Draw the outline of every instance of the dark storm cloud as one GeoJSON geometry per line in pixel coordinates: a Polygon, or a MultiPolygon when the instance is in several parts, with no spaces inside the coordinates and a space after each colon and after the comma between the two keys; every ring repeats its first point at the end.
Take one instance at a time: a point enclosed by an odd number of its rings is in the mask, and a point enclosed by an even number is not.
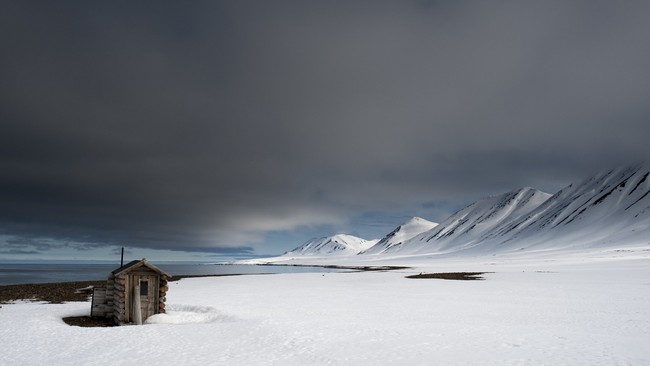
{"type": "Polygon", "coordinates": [[[471,199],[528,185],[551,191],[601,169],[646,159],[649,155],[650,41],[650,5],[644,1],[472,2],[416,1],[407,2],[305,1],[163,2],[16,2],[0,4],[1,79],[0,92],[0,234],[89,245],[129,243],[136,246],[218,252],[251,251],[269,232],[327,226],[344,227],[373,213],[422,211],[427,205],[452,209],[471,199]]]}

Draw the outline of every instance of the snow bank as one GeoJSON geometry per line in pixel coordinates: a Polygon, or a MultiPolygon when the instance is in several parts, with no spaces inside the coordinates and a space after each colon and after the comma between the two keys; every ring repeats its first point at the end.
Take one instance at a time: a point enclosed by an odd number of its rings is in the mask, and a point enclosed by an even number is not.
{"type": "Polygon", "coordinates": [[[208,323],[226,319],[216,308],[207,306],[180,305],[172,304],[167,306],[167,312],[164,314],[157,314],[150,317],[146,320],[146,324],[189,324],[208,323]]]}

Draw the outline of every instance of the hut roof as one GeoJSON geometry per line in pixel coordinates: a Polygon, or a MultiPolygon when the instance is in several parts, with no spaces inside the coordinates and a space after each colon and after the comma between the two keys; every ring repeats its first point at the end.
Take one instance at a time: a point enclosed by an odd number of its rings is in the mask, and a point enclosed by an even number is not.
{"type": "Polygon", "coordinates": [[[148,268],[162,275],[162,276],[171,277],[170,275],[147,261],[144,257],[142,260],[136,260],[132,261],[121,267],[111,272],[115,275],[126,272],[129,272],[137,268],[143,267],[143,266],[148,268]]]}

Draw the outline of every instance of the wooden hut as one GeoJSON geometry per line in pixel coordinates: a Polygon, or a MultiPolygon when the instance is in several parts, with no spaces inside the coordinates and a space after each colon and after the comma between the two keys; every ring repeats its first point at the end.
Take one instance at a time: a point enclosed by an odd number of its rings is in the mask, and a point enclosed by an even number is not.
{"type": "Polygon", "coordinates": [[[91,316],[100,316],[113,319],[117,325],[131,324],[142,324],[149,316],[160,313],[165,313],[165,307],[166,293],[168,289],[167,283],[170,275],[151,264],[145,259],[131,262],[111,272],[108,277],[106,288],[94,288],[91,309],[91,316]]]}

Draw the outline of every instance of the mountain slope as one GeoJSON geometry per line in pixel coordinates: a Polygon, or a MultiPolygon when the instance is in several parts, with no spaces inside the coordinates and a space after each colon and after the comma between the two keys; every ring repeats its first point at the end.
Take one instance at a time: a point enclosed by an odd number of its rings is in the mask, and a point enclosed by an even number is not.
{"type": "Polygon", "coordinates": [[[576,185],[570,185],[560,191],[539,207],[528,215],[497,230],[490,236],[490,240],[500,242],[500,246],[512,249],[531,248],[540,249],[566,247],[601,247],[623,242],[648,242],[650,227],[650,166],[639,165],[632,167],[616,169],[591,177],[576,185]]]}
{"type": "Polygon", "coordinates": [[[419,217],[414,217],[398,227],[370,248],[358,254],[379,254],[397,245],[401,245],[405,241],[414,237],[437,226],[438,224],[419,217]]]}
{"type": "Polygon", "coordinates": [[[392,247],[386,252],[414,253],[419,252],[436,253],[460,250],[480,244],[486,236],[504,226],[525,216],[547,200],[552,195],[528,187],[496,196],[489,197],[478,201],[457,212],[434,228],[417,236],[401,245],[392,247]]]}
{"type": "Polygon", "coordinates": [[[342,234],[332,236],[312,239],[294,249],[283,254],[282,257],[299,256],[331,256],[354,255],[373,246],[378,240],[367,240],[350,235],[342,234]]]}
{"type": "Polygon", "coordinates": [[[650,236],[650,169],[646,164],[632,167],[616,169],[596,175],[578,184],[569,185],[552,196],[528,188],[478,201],[455,214],[435,228],[393,248],[396,252],[410,254],[491,255],[500,253],[591,249],[621,247],[627,245],[648,244],[650,236]]]}

